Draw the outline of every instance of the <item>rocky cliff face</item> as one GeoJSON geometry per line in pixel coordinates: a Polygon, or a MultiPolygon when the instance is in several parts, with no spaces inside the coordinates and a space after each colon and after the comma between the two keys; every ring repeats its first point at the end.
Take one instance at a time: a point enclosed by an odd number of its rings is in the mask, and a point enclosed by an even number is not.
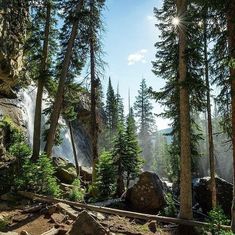
{"type": "Polygon", "coordinates": [[[24,66],[23,63],[24,42],[26,37],[26,30],[28,15],[28,5],[27,1],[22,1],[20,0],[16,1],[2,0],[0,4],[0,97],[16,98],[14,90],[16,89],[23,71],[24,66]]]}

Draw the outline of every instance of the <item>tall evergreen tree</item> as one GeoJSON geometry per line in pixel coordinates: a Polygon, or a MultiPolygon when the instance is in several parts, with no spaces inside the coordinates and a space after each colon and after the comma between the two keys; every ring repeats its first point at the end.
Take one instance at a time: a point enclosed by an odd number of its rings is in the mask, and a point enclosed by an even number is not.
{"type": "Polygon", "coordinates": [[[165,108],[164,113],[161,115],[172,120],[173,132],[172,130],[173,140],[173,144],[170,150],[175,152],[173,157],[178,156],[174,162],[180,162],[180,202],[181,200],[180,217],[187,219],[192,218],[192,199],[191,178],[192,160],[198,153],[197,142],[200,136],[194,129],[195,125],[194,115],[204,110],[205,106],[205,94],[206,88],[203,77],[203,56],[202,51],[203,45],[201,29],[197,23],[193,24],[187,22],[200,22],[200,18],[198,6],[190,2],[183,0],[176,1],[170,0],[165,0],[161,9],[155,9],[156,18],[160,21],[157,25],[161,32],[160,41],[155,44],[157,49],[156,60],[153,64],[155,74],[166,80],[166,86],[159,92],[154,93],[155,97],[165,108]]]}
{"type": "MultiPolygon", "coordinates": [[[[179,105],[180,109],[180,139],[181,143],[180,156],[180,214],[180,218],[187,219],[192,219],[193,216],[192,211],[192,188],[191,181],[192,183],[191,170],[191,160],[190,137],[190,124],[189,89],[186,84],[187,80],[187,73],[186,50],[187,46],[186,25],[181,22],[181,26],[178,31],[179,41],[179,66],[178,70],[179,76],[179,97],[180,101],[179,105]]],[[[187,18],[187,0],[176,0],[177,12],[177,16],[187,18]]]]}
{"type": "Polygon", "coordinates": [[[117,110],[116,99],[114,90],[112,86],[111,78],[109,76],[108,89],[107,87],[106,102],[106,111],[107,123],[109,130],[114,132],[116,128],[117,124],[117,119],[116,121],[117,114],[117,110]]]}
{"type": "Polygon", "coordinates": [[[130,180],[134,180],[138,175],[142,166],[143,161],[141,157],[140,158],[141,149],[138,142],[138,139],[136,131],[136,127],[132,109],[130,109],[130,112],[127,118],[126,125],[125,137],[126,139],[126,154],[125,152],[126,158],[126,188],[130,187],[129,186],[130,180]]]}
{"type": "Polygon", "coordinates": [[[57,90],[52,112],[50,118],[50,127],[49,131],[47,135],[47,139],[45,149],[46,154],[50,157],[52,150],[55,139],[56,132],[59,118],[62,106],[64,90],[65,85],[69,69],[81,70],[81,66],[77,66],[81,64],[78,58],[82,59],[79,55],[78,50],[74,49],[74,44],[77,45],[77,41],[81,42],[77,38],[79,24],[80,20],[79,15],[83,8],[83,0],[72,2],[63,2],[63,9],[66,9],[66,13],[64,25],[62,29],[61,39],[63,44],[62,45],[62,51],[61,55],[63,63],[58,66],[59,82],[57,90]],[[69,38],[67,42],[66,36],[68,37],[69,34],[69,38]],[[69,28],[70,25],[72,29],[69,28]]]}
{"type": "Polygon", "coordinates": [[[116,116],[117,124],[120,123],[124,123],[124,110],[123,99],[120,95],[119,90],[119,85],[117,86],[116,101],[117,112],[116,116]]]}
{"type": "Polygon", "coordinates": [[[112,86],[111,79],[109,76],[109,80],[108,87],[106,97],[106,106],[105,108],[107,121],[108,141],[108,146],[111,146],[111,143],[115,134],[117,127],[117,110],[117,105],[115,93],[112,86]]]}
{"type": "Polygon", "coordinates": [[[28,47],[30,47],[28,59],[29,61],[29,68],[32,73],[32,77],[37,80],[37,90],[35,111],[34,120],[33,146],[32,160],[35,161],[38,159],[40,150],[41,138],[41,123],[42,107],[42,103],[43,91],[45,86],[48,82],[51,72],[51,67],[52,56],[55,55],[55,17],[55,4],[52,0],[45,1],[44,0],[41,5],[34,7],[34,9],[31,21],[32,23],[31,32],[31,36],[28,41],[28,47]],[[40,66],[37,65],[40,64],[40,66]]]}
{"type": "Polygon", "coordinates": [[[147,87],[145,79],[142,79],[138,93],[138,96],[136,97],[136,101],[134,105],[135,114],[138,119],[139,137],[140,145],[142,149],[142,156],[144,157],[145,161],[144,168],[145,170],[149,170],[152,164],[153,156],[153,147],[152,140],[151,131],[153,128],[154,122],[152,110],[153,110],[153,107],[150,100],[151,99],[151,95],[149,94],[148,87],[147,87]]]}
{"type": "Polygon", "coordinates": [[[202,8],[202,15],[203,21],[202,19],[203,25],[202,23],[203,31],[203,43],[204,67],[204,71],[205,81],[207,89],[206,94],[206,107],[207,119],[208,141],[208,149],[210,166],[211,188],[212,208],[216,208],[216,195],[215,166],[214,144],[213,137],[212,117],[211,108],[211,98],[210,81],[209,60],[209,51],[208,47],[210,38],[209,25],[209,16],[208,18],[209,12],[208,5],[206,2],[202,8]]]}
{"type": "Polygon", "coordinates": [[[114,146],[112,151],[113,159],[114,164],[116,168],[117,182],[116,195],[121,196],[124,192],[125,190],[124,177],[126,166],[126,143],[125,128],[123,123],[119,123],[116,137],[114,141],[114,146]]]}
{"type": "Polygon", "coordinates": [[[98,141],[99,129],[97,111],[99,98],[100,84],[101,86],[99,73],[100,55],[102,52],[101,47],[100,36],[100,32],[102,32],[102,25],[101,12],[104,6],[105,0],[90,0],[88,3],[88,9],[89,15],[88,20],[89,24],[88,29],[89,51],[90,59],[90,78],[91,82],[90,101],[91,105],[90,118],[90,130],[92,146],[92,150],[93,162],[92,166],[93,168],[92,177],[92,181],[95,182],[96,180],[96,165],[98,162],[98,141]]]}
{"type": "Polygon", "coordinates": [[[232,214],[232,220],[231,227],[233,232],[235,232],[235,22],[234,18],[235,12],[235,3],[234,1],[230,1],[228,7],[228,9],[226,13],[227,21],[228,39],[229,59],[229,66],[230,64],[229,70],[231,89],[232,110],[232,135],[233,155],[233,199],[231,212],[232,214]]]}

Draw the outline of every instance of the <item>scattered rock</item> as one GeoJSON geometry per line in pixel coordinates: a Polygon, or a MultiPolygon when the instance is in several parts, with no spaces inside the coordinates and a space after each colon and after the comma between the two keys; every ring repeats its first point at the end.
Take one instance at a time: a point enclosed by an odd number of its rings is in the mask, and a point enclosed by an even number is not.
{"type": "Polygon", "coordinates": [[[72,207],[66,204],[62,203],[58,203],[57,206],[58,209],[69,216],[71,219],[76,219],[78,215],[78,212],[73,209],[72,208],[72,207]]]}
{"type": "Polygon", "coordinates": [[[107,235],[109,234],[101,224],[99,223],[91,216],[85,211],[82,211],[78,216],[71,229],[67,234],[68,235],[107,235]]]}
{"type": "MultiPolygon", "coordinates": [[[[195,202],[197,202],[201,208],[203,213],[207,213],[212,209],[211,200],[210,182],[210,178],[209,177],[205,177],[203,178],[195,179],[193,185],[193,189],[195,202]]],[[[231,207],[233,196],[232,198],[233,192],[233,185],[222,179],[218,177],[216,177],[217,195],[218,205],[220,205],[227,216],[231,217],[231,207]]]]}
{"type": "MultiPolygon", "coordinates": [[[[56,175],[61,182],[67,184],[71,184],[77,177],[76,169],[74,164],[63,158],[59,157],[55,158],[53,158],[53,162],[56,169],[56,175]]],[[[92,173],[90,169],[86,167],[80,167],[80,175],[83,181],[91,181],[92,179],[92,173]]],[[[68,185],[63,185],[64,187],[68,187],[68,185]]]]}
{"type": "Polygon", "coordinates": [[[60,181],[67,184],[71,184],[77,177],[75,166],[71,163],[65,159],[59,157],[57,158],[54,157],[53,160],[54,166],[55,164],[56,175],[60,181]]]}
{"type": "Polygon", "coordinates": [[[143,172],[140,176],[138,181],[133,187],[128,189],[126,195],[126,202],[133,210],[146,213],[155,213],[157,212],[164,206],[165,202],[162,183],[158,176],[155,173],[151,172],[143,172]]]}
{"type": "Polygon", "coordinates": [[[20,235],[29,235],[31,234],[24,230],[20,232],[20,235]]]}
{"type": "Polygon", "coordinates": [[[66,223],[68,225],[70,225],[75,221],[71,220],[67,220],[66,223]]]}
{"type": "Polygon", "coordinates": [[[152,221],[148,223],[148,227],[151,232],[155,233],[157,230],[157,226],[155,221],[152,221]]]}
{"type": "Polygon", "coordinates": [[[14,215],[14,216],[12,220],[14,222],[19,222],[23,221],[27,219],[29,215],[27,214],[18,214],[14,215]]]}
{"type": "Polygon", "coordinates": [[[51,221],[56,224],[60,224],[64,221],[66,217],[62,214],[58,213],[55,213],[51,215],[51,221]]]}
{"type": "Polygon", "coordinates": [[[47,209],[47,214],[50,215],[51,215],[57,212],[58,210],[58,206],[57,205],[53,205],[48,208],[47,209]]]}
{"type": "Polygon", "coordinates": [[[106,217],[104,216],[105,215],[99,212],[90,212],[89,210],[88,214],[98,219],[99,220],[105,220],[106,217]]]}

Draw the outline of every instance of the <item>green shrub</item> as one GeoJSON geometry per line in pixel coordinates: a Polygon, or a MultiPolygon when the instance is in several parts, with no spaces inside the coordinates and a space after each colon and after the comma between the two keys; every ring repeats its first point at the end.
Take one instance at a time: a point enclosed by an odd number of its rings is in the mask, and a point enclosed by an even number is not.
{"type": "Polygon", "coordinates": [[[5,230],[7,226],[9,223],[9,218],[7,217],[1,217],[0,220],[0,232],[5,230]]]}
{"type": "Polygon", "coordinates": [[[70,193],[69,195],[69,199],[73,201],[83,201],[84,199],[85,194],[85,190],[81,188],[80,181],[80,179],[78,178],[74,180],[72,184],[72,188],[70,193]]]}
{"type": "Polygon", "coordinates": [[[209,212],[209,217],[208,221],[209,225],[208,229],[206,231],[210,232],[214,235],[232,235],[233,233],[229,231],[226,231],[221,228],[221,225],[229,225],[230,221],[231,220],[228,220],[222,209],[219,206],[209,212]]]}
{"type": "MultiPolygon", "coordinates": [[[[60,196],[60,190],[54,175],[55,171],[51,161],[46,155],[41,155],[36,163],[30,162],[31,153],[31,149],[27,142],[26,137],[22,129],[13,122],[10,117],[6,116],[0,121],[0,128],[7,128],[7,143],[8,141],[7,152],[8,154],[17,158],[17,166],[10,178],[8,184],[12,186],[18,190],[26,190],[47,195],[55,196],[56,197],[60,196]]],[[[5,180],[3,179],[0,177],[1,180],[5,180]]]]}
{"type": "Polygon", "coordinates": [[[22,165],[20,173],[15,181],[15,185],[18,190],[26,190],[31,191],[35,193],[39,193],[56,197],[60,197],[60,191],[59,186],[54,175],[55,171],[51,161],[46,155],[41,155],[38,160],[38,161],[34,163],[30,161],[30,159],[29,158],[25,158],[22,165]]]}
{"type": "Polygon", "coordinates": [[[163,210],[162,212],[161,210],[161,215],[163,215],[171,217],[176,217],[177,215],[177,209],[174,202],[173,195],[171,193],[167,193],[165,196],[167,206],[166,204],[166,206],[163,210]]]}
{"type": "Polygon", "coordinates": [[[99,159],[99,163],[97,165],[97,178],[94,186],[94,190],[98,193],[97,194],[98,199],[103,200],[107,199],[114,193],[115,187],[115,176],[114,171],[115,173],[115,168],[113,164],[112,155],[110,152],[103,152],[100,157],[99,159]]]}

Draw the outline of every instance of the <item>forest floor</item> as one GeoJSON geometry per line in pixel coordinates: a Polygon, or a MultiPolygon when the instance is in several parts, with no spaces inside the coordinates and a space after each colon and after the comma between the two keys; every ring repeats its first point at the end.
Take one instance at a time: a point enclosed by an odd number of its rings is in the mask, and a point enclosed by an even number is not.
{"type": "MultiPolygon", "coordinates": [[[[17,205],[10,205],[4,202],[0,202],[0,231],[5,232],[11,231],[24,235],[28,234],[32,235],[57,234],[61,235],[70,230],[77,215],[83,210],[76,208],[76,209],[62,203],[52,204],[37,203],[25,200],[24,200],[22,202],[18,202],[17,205]],[[51,234],[47,232],[51,230],[51,234]]],[[[87,212],[112,235],[151,235],[155,234],[160,235],[178,235],[177,226],[173,225],[169,225],[158,224],[154,221],[146,221],[135,219],[131,219],[114,215],[110,215],[89,211],[87,212]]]]}

